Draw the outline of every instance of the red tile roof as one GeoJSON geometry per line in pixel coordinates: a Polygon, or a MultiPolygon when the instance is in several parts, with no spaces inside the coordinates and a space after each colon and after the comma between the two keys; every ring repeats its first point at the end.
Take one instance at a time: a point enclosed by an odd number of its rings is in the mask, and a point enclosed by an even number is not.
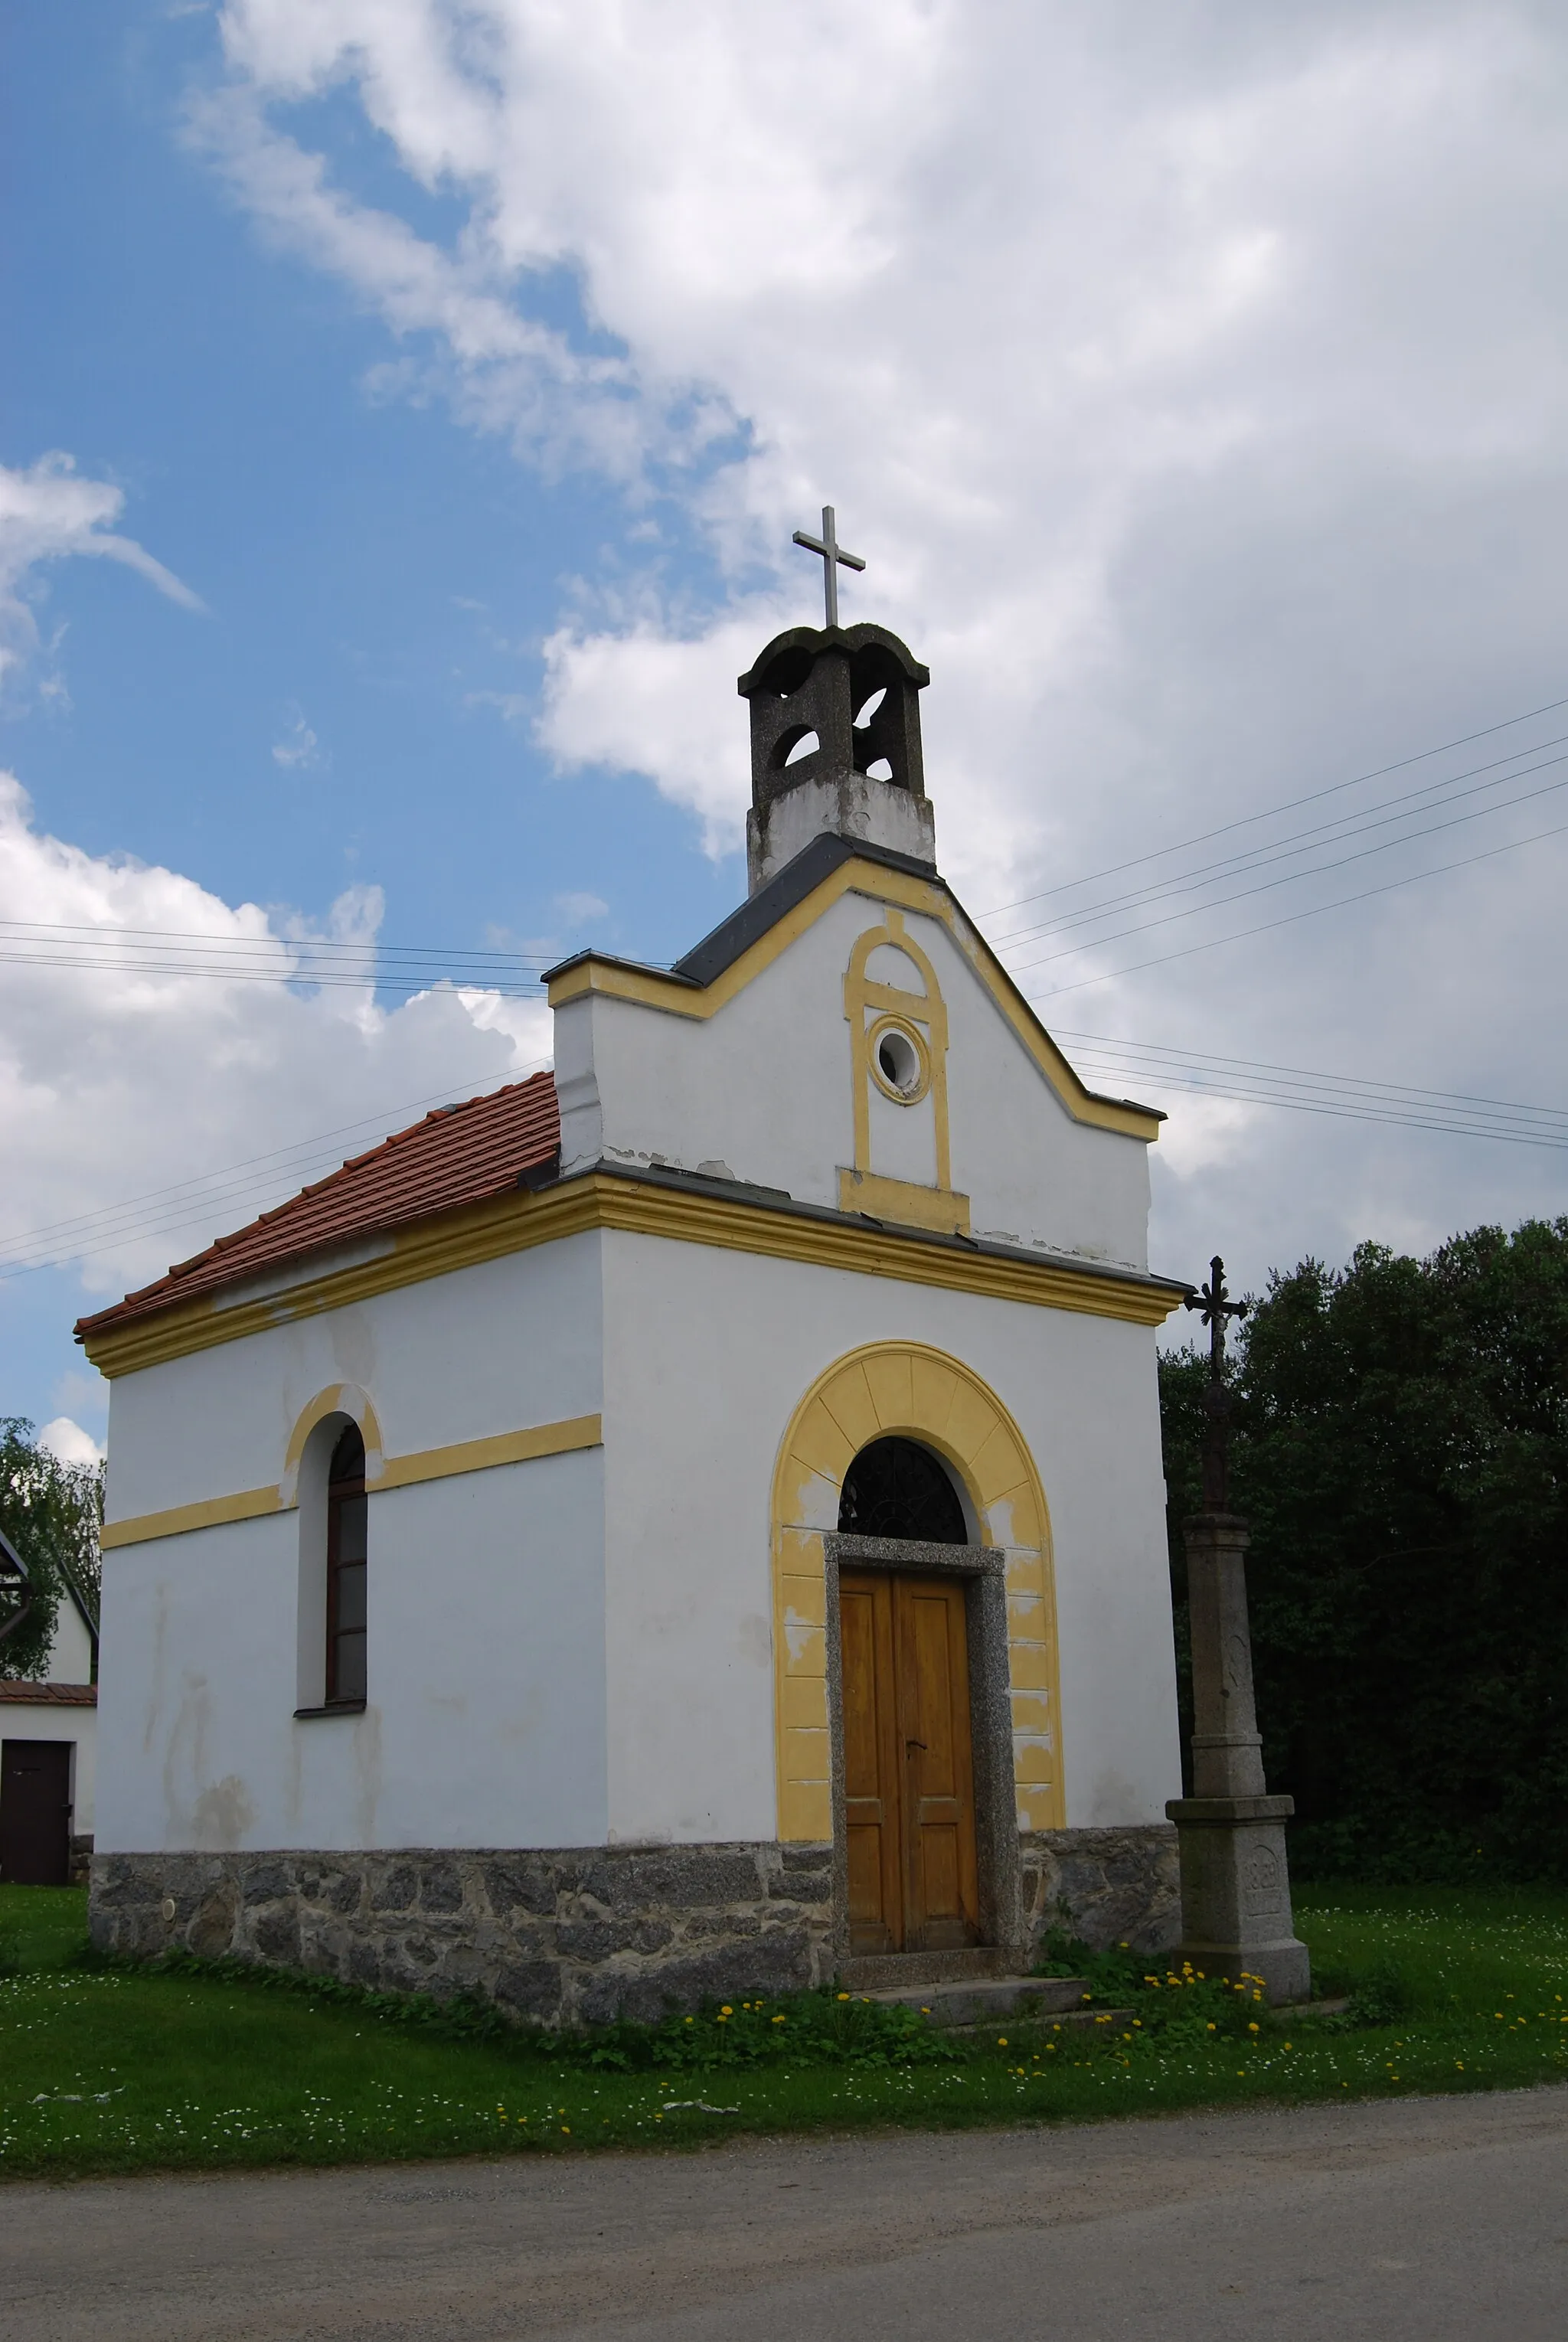
{"type": "Polygon", "coordinates": [[[97,1699],[96,1686],[92,1686],[0,1678],[0,1705],[30,1705],[72,1706],[95,1706],[97,1699]]]}
{"type": "Polygon", "coordinates": [[[491,1095],[434,1111],[233,1235],[227,1236],[111,1307],[77,1321],[78,1336],[127,1322],[244,1280],[287,1261],[485,1199],[516,1186],[524,1172],[549,1164],[560,1148],[559,1117],[553,1073],[544,1072],[491,1095]]]}

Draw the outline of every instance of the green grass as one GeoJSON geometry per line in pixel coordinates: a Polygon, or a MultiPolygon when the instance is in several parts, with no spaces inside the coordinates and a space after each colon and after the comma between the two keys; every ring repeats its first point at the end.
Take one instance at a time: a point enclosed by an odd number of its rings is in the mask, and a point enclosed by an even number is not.
{"type": "Polygon", "coordinates": [[[1319,1988],[1358,1995],[1349,2019],[1283,2018],[1210,1987],[1137,1989],[1137,2026],[1111,2023],[1084,2034],[1005,2026],[932,2061],[908,2062],[895,2029],[823,1997],[704,2014],[693,2027],[629,2028],[550,2048],[519,2037],[461,2038],[387,2005],[188,1967],[166,1971],[84,1965],[84,1900],[77,1891],[0,1887],[0,2170],[13,2177],[351,2161],[705,2140],[736,2133],[895,2126],[945,2128],[1265,2102],[1282,2103],[1513,2087],[1568,2078],[1568,1895],[1514,1890],[1313,1888],[1297,1902],[1298,1925],[1312,1947],[1319,1988]]]}

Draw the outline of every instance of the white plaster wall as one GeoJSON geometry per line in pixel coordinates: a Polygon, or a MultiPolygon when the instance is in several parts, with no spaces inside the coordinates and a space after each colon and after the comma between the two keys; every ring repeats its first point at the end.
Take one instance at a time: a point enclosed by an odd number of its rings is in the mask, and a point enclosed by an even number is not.
{"type": "Polygon", "coordinates": [[[93,1834],[95,1827],[96,1730],[96,1714],[91,1707],[54,1708],[32,1704],[9,1704],[0,1697],[0,1740],[66,1741],[74,1749],[71,1772],[73,1811],[71,1828],[75,1835],[93,1834]]]}
{"type": "MultiPolygon", "coordinates": [[[[882,921],[883,906],[864,894],[846,895],[711,1019],[697,1020],[603,996],[587,995],[555,1013],[556,1073],[563,1103],[563,1165],[567,1173],[604,1156],[637,1164],[667,1164],[783,1189],[799,1199],[837,1207],[839,1167],[854,1164],[849,1024],[844,1015],[844,977],[855,938],[882,921]]],[[[905,926],[934,964],[949,1017],[948,1076],[953,1186],[972,1197],[974,1231],[1018,1243],[1139,1267],[1145,1264],[1149,1188],[1145,1143],[1074,1122],[940,920],[908,915],[905,926]]]]}
{"type": "MultiPolygon", "coordinates": [[[[280,1483],[291,1431],[309,1401],[328,1386],[350,1382],[366,1390],[376,1410],[387,1455],[403,1455],[596,1412],[601,1392],[597,1238],[586,1234],[423,1282],[120,1377],[112,1384],[105,1516],[111,1522],[280,1483]]],[[[303,1266],[302,1276],[319,1273],[320,1258],[303,1266]]]]}
{"type": "Polygon", "coordinates": [[[363,1716],[295,1718],[299,1516],[293,1513],[112,1550],[105,1556],[100,1720],[105,1762],[97,1843],[101,1850],[603,1844],[605,1832],[602,1454],[591,1449],[371,1496],[369,1515],[368,1703],[363,1716]]]}
{"type": "Polygon", "coordinates": [[[779,1442],[803,1394],[843,1354],[872,1340],[918,1339],[955,1356],[980,1376],[1014,1415],[1036,1460],[1053,1520],[1061,1659],[1063,1755],[1070,1826],[1163,1822],[1165,1799],[1180,1793],[1178,1733],[1153,1332],[1133,1326],[661,1240],[612,1234],[604,1239],[607,1767],[609,1831],[614,1840],[769,1837],[776,1828],[771,1646],[770,1500],[779,1442]]]}
{"type": "Polygon", "coordinates": [[[54,1631],[42,1679],[67,1685],[86,1685],[92,1682],[92,1641],[87,1628],[69,1595],[63,1595],[57,1608],[54,1631]]]}

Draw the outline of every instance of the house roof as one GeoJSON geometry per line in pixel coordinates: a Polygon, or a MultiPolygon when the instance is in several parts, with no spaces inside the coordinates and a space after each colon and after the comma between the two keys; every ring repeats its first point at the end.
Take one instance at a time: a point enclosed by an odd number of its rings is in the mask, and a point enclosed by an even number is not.
{"type": "Polygon", "coordinates": [[[96,1686],[0,1678],[0,1706],[17,1705],[95,1707],[97,1701],[96,1686]]]}
{"type": "Polygon", "coordinates": [[[544,1072],[486,1096],[435,1110],[232,1235],[224,1237],[113,1306],[77,1321],[77,1339],[238,1283],[289,1261],[472,1204],[515,1187],[526,1173],[550,1165],[560,1151],[559,1116],[553,1074],[544,1072]]]}

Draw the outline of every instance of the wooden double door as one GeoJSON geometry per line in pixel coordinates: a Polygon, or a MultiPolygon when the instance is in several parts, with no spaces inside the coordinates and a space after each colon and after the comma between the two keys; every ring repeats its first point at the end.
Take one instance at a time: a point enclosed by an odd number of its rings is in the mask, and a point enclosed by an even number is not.
{"type": "Polygon", "coordinates": [[[937,1576],[845,1570],[839,1580],[850,1949],[860,1954],[958,1948],[980,1938],[964,1582],[937,1576]]]}

